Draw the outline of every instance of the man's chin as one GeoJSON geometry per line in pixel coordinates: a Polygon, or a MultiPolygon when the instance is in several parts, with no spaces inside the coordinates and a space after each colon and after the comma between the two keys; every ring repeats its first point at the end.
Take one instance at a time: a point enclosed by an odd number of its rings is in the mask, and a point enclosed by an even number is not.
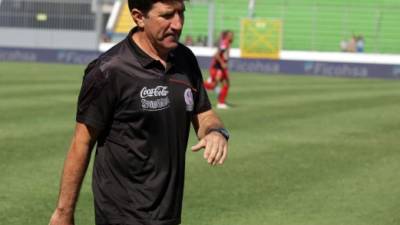
{"type": "Polygon", "coordinates": [[[178,45],[178,42],[174,41],[172,42],[168,42],[163,44],[163,47],[166,49],[171,50],[175,49],[178,45]]]}

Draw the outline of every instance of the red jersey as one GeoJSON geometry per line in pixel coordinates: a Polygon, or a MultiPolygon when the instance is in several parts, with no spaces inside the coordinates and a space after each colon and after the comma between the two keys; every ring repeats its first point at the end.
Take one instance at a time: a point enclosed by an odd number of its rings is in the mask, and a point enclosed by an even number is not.
{"type": "MultiPolygon", "coordinates": [[[[226,64],[228,62],[229,58],[229,54],[231,42],[228,38],[224,38],[226,39],[221,39],[220,43],[219,43],[217,55],[218,53],[220,57],[226,64]]],[[[219,61],[214,57],[212,61],[211,66],[213,68],[222,69],[222,67],[219,61]]]]}

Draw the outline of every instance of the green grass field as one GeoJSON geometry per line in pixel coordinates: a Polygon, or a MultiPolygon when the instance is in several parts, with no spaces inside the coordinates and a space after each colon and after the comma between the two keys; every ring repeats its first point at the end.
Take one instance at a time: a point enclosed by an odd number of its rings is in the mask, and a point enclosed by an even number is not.
{"type": "MultiPolygon", "coordinates": [[[[201,154],[188,151],[186,182],[183,216],[183,225],[400,225],[400,162],[400,80],[390,80],[334,78],[322,77],[246,74],[232,73],[232,89],[228,100],[237,106],[230,110],[218,111],[231,133],[229,158],[223,167],[212,168],[202,159],[201,154]]],[[[56,202],[62,165],[72,134],[74,123],[75,104],[81,81],[83,66],[49,64],[7,63],[2,62],[0,69],[0,223],[10,225],[46,225],[56,202]]],[[[94,225],[89,172],[85,180],[76,214],[76,225],[94,225]]],[[[210,96],[214,101],[215,95],[210,92],[210,96]]],[[[195,142],[192,135],[190,145],[195,142]]]]}

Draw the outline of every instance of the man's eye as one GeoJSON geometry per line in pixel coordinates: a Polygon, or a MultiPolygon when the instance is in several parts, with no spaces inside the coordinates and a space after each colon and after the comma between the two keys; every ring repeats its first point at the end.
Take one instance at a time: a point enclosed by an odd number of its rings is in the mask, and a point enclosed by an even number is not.
{"type": "Polygon", "coordinates": [[[166,13],[168,14],[163,14],[162,17],[168,19],[173,17],[174,15],[174,13],[166,13]]]}

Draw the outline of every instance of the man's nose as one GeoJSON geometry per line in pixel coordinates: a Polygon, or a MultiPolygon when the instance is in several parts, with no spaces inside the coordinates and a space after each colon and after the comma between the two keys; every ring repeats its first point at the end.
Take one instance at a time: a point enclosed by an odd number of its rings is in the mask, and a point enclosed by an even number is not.
{"type": "Polygon", "coordinates": [[[178,13],[175,13],[174,17],[172,19],[171,24],[171,28],[175,30],[182,30],[184,21],[183,16],[178,13]]]}

